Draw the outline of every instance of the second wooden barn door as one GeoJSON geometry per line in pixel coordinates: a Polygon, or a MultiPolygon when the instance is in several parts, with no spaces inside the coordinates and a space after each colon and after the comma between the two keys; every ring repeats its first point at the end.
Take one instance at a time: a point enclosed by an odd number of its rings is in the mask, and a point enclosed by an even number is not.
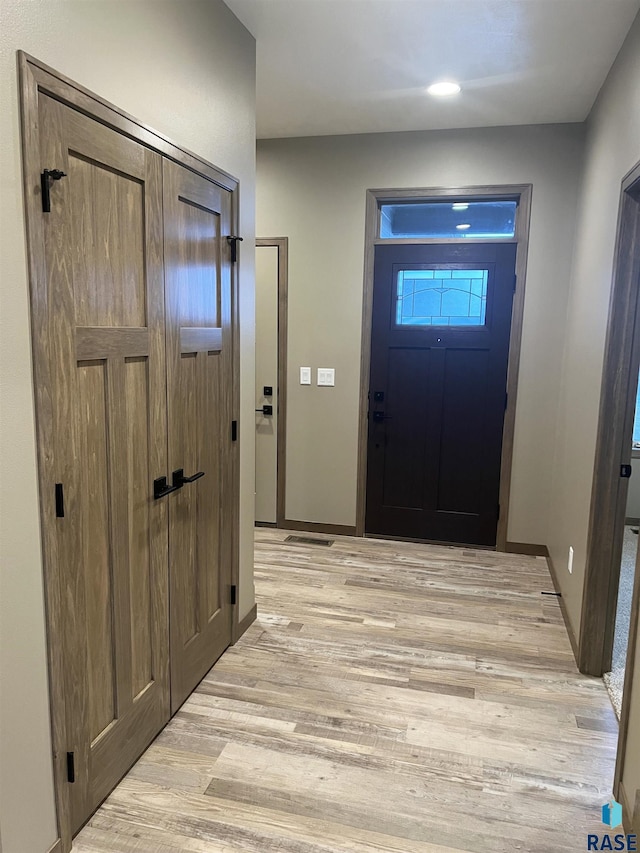
{"type": "Polygon", "coordinates": [[[182,484],[177,493],[170,496],[169,563],[170,595],[171,711],[178,708],[231,641],[231,600],[230,595],[232,484],[230,441],[232,370],[231,281],[229,250],[222,236],[230,234],[231,206],[230,193],[178,164],[163,161],[167,332],[167,378],[169,438],[169,467],[174,485],[182,484]]]}

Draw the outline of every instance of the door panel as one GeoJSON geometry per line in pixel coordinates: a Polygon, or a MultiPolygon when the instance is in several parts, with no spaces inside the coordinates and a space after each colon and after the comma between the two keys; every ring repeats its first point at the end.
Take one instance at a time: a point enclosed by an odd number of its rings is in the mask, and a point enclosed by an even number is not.
{"type": "Polygon", "coordinates": [[[139,215],[143,207],[143,185],[139,178],[119,174],[101,164],[69,154],[69,166],[78,180],[70,184],[70,203],[75,214],[72,218],[74,253],[75,304],[76,322],[78,326],[127,326],[142,327],[146,325],[144,258],[144,228],[139,215]]]}
{"type": "Polygon", "coordinates": [[[117,696],[114,676],[116,667],[113,613],[113,586],[111,574],[111,549],[109,523],[109,506],[111,498],[108,471],[109,456],[106,393],[106,367],[104,361],[78,362],[78,408],[85,416],[79,421],[80,458],[86,461],[82,469],[79,496],[83,499],[78,514],[82,525],[81,536],[83,551],[82,566],[91,567],[91,579],[94,593],[86,598],[87,638],[89,736],[92,743],[117,717],[116,705],[117,696]]]}
{"type": "Polygon", "coordinates": [[[488,367],[488,352],[484,350],[454,350],[445,351],[442,374],[441,433],[437,490],[437,506],[439,510],[477,515],[481,513],[483,467],[477,464],[483,457],[483,439],[486,435],[484,402],[487,397],[488,367]]]}
{"type": "Polygon", "coordinates": [[[388,387],[389,405],[393,407],[394,417],[385,423],[384,430],[376,430],[375,442],[385,441],[383,493],[380,497],[385,505],[408,508],[419,508],[422,504],[422,486],[426,447],[427,401],[427,385],[429,373],[429,351],[397,349],[389,353],[389,372],[388,387]]]}
{"type": "Polygon", "coordinates": [[[67,176],[53,185],[51,213],[43,215],[47,272],[48,335],[52,381],[51,417],[53,425],[55,478],[64,487],[65,513],[56,523],[62,610],[60,619],[65,670],[67,749],[74,754],[76,779],[69,786],[72,832],[81,826],[169,718],[167,543],[167,519],[165,502],[153,500],[152,479],[166,472],[166,391],[162,249],[161,158],[140,145],[41,94],[40,99],[42,161],[47,168],[61,168],[67,176]]]}
{"type": "Polygon", "coordinates": [[[151,575],[151,558],[149,537],[146,533],[150,527],[151,515],[148,497],[150,483],[155,477],[149,466],[149,445],[148,424],[150,420],[148,386],[148,363],[146,358],[126,358],[125,363],[125,399],[127,407],[127,447],[129,460],[127,492],[132,497],[129,506],[129,564],[131,568],[130,597],[129,606],[131,626],[132,666],[131,680],[133,700],[153,681],[153,621],[155,617],[151,605],[151,592],[149,583],[151,575]]]}
{"type": "Polygon", "coordinates": [[[484,545],[496,544],[500,470],[516,248],[514,244],[441,245],[380,245],[376,247],[372,333],[366,524],[366,532],[429,540],[484,545]]]}
{"type": "Polygon", "coordinates": [[[164,186],[169,452],[169,471],[183,470],[188,477],[204,471],[204,475],[170,495],[169,573],[170,581],[171,707],[175,712],[231,641],[231,611],[229,589],[231,578],[231,457],[229,445],[232,376],[231,285],[229,254],[222,236],[230,233],[230,194],[209,181],[176,164],[163,161],[164,186]]]}

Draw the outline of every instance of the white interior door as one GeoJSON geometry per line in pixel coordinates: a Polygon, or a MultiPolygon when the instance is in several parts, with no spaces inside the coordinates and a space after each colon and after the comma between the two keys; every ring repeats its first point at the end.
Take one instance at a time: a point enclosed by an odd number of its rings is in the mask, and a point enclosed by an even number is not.
{"type": "Polygon", "coordinates": [[[277,479],[278,461],[277,454],[278,414],[278,246],[258,246],[256,250],[256,406],[256,483],[255,518],[257,522],[275,524],[277,519],[277,479]],[[263,407],[271,407],[271,414],[263,414],[263,407]],[[272,393],[264,393],[270,389],[272,393]]]}

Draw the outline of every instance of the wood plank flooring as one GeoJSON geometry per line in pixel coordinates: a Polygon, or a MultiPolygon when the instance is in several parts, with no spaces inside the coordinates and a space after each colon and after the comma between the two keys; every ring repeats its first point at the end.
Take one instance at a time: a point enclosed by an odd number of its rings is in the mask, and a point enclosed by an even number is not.
{"type": "Polygon", "coordinates": [[[340,538],[330,547],[284,544],[286,532],[261,529],[256,532],[257,621],[223,657],[73,843],[76,853],[331,853],[451,853],[456,850],[477,853],[555,853],[586,850],[586,832],[600,832],[599,812],[611,791],[618,726],[603,683],[577,673],[557,600],[540,594],[553,589],[544,559],[452,548],[340,538]]]}

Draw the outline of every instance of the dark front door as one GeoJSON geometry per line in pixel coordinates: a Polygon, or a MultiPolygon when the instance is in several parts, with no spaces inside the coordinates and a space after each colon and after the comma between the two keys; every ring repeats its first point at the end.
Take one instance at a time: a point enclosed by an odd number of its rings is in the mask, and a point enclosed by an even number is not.
{"type": "Polygon", "coordinates": [[[377,246],[375,258],[369,413],[366,533],[466,544],[496,545],[503,424],[515,269],[516,244],[479,244],[407,245],[377,246]]]}

